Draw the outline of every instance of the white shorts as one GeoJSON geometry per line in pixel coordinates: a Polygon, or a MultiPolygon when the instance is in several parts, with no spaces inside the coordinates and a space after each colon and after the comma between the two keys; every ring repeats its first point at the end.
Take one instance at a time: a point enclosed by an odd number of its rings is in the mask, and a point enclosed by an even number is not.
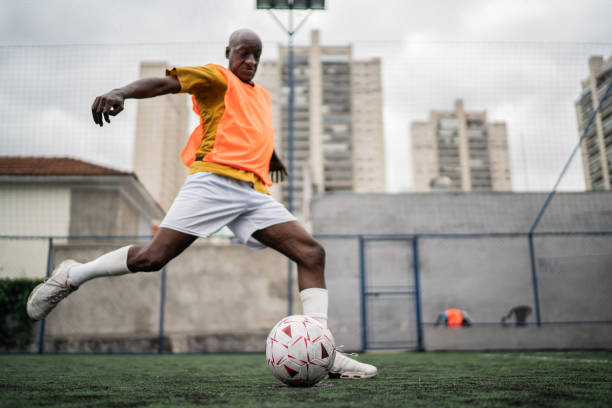
{"type": "Polygon", "coordinates": [[[188,176],[160,226],[199,237],[208,237],[227,225],[241,243],[252,249],[262,249],[264,245],[251,236],[254,232],[277,224],[297,220],[285,207],[270,196],[257,191],[252,187],[251,183],[208,172],[198,172],[188,176]]]}

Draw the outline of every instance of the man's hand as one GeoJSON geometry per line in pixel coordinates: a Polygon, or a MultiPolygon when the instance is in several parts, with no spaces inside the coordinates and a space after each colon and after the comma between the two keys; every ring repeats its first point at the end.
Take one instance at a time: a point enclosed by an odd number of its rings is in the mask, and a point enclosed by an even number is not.
{"type": "Polygon", "coordinates": [[[92,113],[94,122],[100,126],[103,126],[103,116],[105,121],[110,124],[110,116],[114,116],[120,113],[124,108],[124,103],[125,99],[134,98],[138,99],[147,98],[179,92],[181,88],[179,81],[175,76],[167,76],[159,78],[143,78],[135,81],[121,88],[113,90],[97,97],[92,106],[92,113]]]}
{"type": "Polygon", "coordinates": [[[125,98],[119,90],[113,90],[96,98],[91,108],[94,122],[100,126],[103,126],[103,123],[102,116],[107,123],[110,123],[109,115],[115,116],[124,109],[124,102],[125,98]]]}
{"type": "Polygon", "coordinates": [[[271,178],[274,183],[282,182],[288,174],[284,165],[281,160],[277,156],[275,151],[273,151],[273,154],[270,160],[269,170],[271,178]]]}

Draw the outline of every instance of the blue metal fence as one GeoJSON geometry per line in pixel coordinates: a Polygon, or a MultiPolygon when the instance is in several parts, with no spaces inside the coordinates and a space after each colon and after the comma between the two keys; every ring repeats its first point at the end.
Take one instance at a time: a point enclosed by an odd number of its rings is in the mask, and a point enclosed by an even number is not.
{"type": "MultiPolygon", "coordinates": [[[[314,236],[319,239],[356,239],[359,244],[358,257],[359,261],[360,295],[361,349],[410,349],[423,350],[423,326],[434,325],[434,322],[423,322],[422,313],[422,294],[420,284],[421,269],[419,243],[431,239],[479,239],[502,238],[523,238],[528,240],[529,254],[524,254],[530,258],[533,298],[533,303],[535,311],[535,322],[525,324],[538,326],[556,324],[568,325],[575,324],[612,324],[610,320],[587,319],[583,320],[568,320],[542,321],[540,310],[540,302],[538,282],[538,270],[535,260],[537,256],[537,248],[534,242],[534,237],[578,237],[599,236],[612,237],[612,231],[543,232],[535,232],[531,231],[522,233],[490,233],[416,234],[412,235],[388,234],[320,234],[314,236]],[[414,336],[417,340],[413,342],[409,340],[404,344],[397,344],[391,347],[379,346],[373,346],[369,338],[370,326],[367,306],[369,297],[382,295],[401,296],[408,296],[414,298],[414,311],[406,311],[408,318],[414,319],[416,328],[414,336]],[[414,283],[412,288],[397,288],[389,290],[370,290],[367,285],[368,276],[366,243],[370,241],[403,241],[410,242],[412,246],[412,271],[414,283]]],[[[493,325],[500,326],[500,321],[489,321],[487,322],[473,322],[474,325],[488,326],[493,325]]]]}

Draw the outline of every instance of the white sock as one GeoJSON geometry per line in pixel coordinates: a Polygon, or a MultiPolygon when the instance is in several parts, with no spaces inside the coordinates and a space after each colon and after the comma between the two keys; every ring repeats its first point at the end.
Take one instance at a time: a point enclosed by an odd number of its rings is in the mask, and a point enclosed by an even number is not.
{"type": "Polygon", "coordinates": [[[73,280],[77,285],[81,285],[84,282],[91,279],[104,276],[113,276],[131,273],[127,266],[127,257],[130,246],[126,246],[105,254],[90,262],[72,267],[68,272],[69,278],[73,280]]]}
{"type": "Polygon", "coordinates": [[[321,288],[309,288],[301,291],[300,296],[302,303],[303,314],[314,318],[321,322],[323,325],[327,326],[328,295],[328,290],[321,288]]]}

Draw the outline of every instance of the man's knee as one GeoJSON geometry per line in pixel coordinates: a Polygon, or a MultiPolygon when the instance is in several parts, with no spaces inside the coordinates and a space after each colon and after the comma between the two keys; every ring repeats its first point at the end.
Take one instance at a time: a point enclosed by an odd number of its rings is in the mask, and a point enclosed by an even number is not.
{"type": "Polygon", "coordinates": [[[313,240],[307,244],[305,244],[302,250],[301,262],[306,266],[313,268],[324,267],[325,263],[325,256],[326,256],[324,247],[321,244],[314,240],[313,240]]]}

